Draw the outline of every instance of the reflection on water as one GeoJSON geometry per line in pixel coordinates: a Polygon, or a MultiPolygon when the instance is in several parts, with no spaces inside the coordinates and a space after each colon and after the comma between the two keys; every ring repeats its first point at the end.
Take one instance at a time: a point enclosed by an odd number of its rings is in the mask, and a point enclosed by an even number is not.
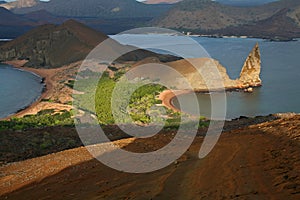
{"type": "MultiPolygon", "coordinates": [[[[270,114],[261,112],[262,108],[261,95],[261,88],[256,88],[253,93],[237,92],[226,92],[226,102],[222,102],[222,94],[216,93],[210,94],[208,93],[198,93],[197,96],[201,116],[204,116],[210,118],[211,116],[211,107],[212,109],[211,94],[217,99],[213,105],[215,109],[222,109],[225,105],[227,111],[226,118],[229,119],[237,118],[241,116],[246,116],[251,117],[256,116],[260,114],[270,114]],[[220,98],[217,97],[220,96],[220,98]]],[[[185,106],[184,112],[193,115],[197,114],[193,111],[195,110],[194,106],[189,103],[193,97],[191,94],[185,94],[177,97],[172,100],[172,104],[176,107],[180,109],[181,108],[179,102],[183,103],[189,106],[185,106]]]]}

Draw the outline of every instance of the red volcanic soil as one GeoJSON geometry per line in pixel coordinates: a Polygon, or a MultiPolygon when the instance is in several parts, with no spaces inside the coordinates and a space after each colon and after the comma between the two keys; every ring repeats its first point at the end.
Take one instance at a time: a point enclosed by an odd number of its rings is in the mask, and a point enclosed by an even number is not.
{"type": "MultiPolygon", "coordinates": [[[[205,159],[199,159],[198,154],[200,146],[203,141],[203,137],[197,136],[193,144],[185,154],[171,165],[158,171],[145,174],[136,174],[122,173],[105,166],[91,157],[84,147],[79,148],[7,165],[0,168],[0,199],[116,199],[242,199],[300,199],[300,116],[291,116],[260,124],[238,129],[223,133],[219,141],[211,153],[205,159]]],[[[129,139],[117,141],[118,145],[127,150],[135,152],[151,151],[159,148],[169,142],[173,137],[171,133],[157,135],[150,139],[129,139]]]]}

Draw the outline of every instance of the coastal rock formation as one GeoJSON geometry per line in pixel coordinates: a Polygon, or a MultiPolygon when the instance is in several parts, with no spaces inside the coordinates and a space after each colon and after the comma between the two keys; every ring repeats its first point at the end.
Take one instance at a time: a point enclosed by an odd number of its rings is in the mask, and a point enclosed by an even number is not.
{"type": "Polygon", "coordinates": [[[246,87],[252,86],[253,87],[261,86],[262,82],[260,78],[261,66],[261,57],[259,47],[257,43],[246,60],[242,69],[239,80],[241,83],[241,87],[245,88],[246,87]]]}
{"type": "Polygon", "coordinates": [[[261,66],[260,53],[258,44],[256,44],[246,60],[242,70],[240,78],[233,80],[228,76],[226,68],[220,64],[217,60],[210,58],[194,58],[182,59],[166,63],[162,63],[156,58],[148,58],[136,63],[133,67],[137,68],[128,74],[128,78],[131,79],[147,77],[153,80],[160,80],[169,86],[178,90],[193,90],[201,92],[202,91],[210,91],[238,89],[247,89],[244,91],[251,92],[255,86],[256,87],[261,86],[262,83],[260,78],[261,66]],[[141,66],[147,66],[145,67],[139,67],[141,66]],[[166,68],[167,65],[169,69],[166,68]]]}
{"type": "Polygon", "coordinates": [[[242,69],[241,74],[239,80],[241,83],[241,87],[243,88],[251,86],[254,87],[261,86],[262,81],[261,81],[260,77],[261,65],[260,53],[259,48],[257,43],[246,60],[246,61],[242,69]]]}

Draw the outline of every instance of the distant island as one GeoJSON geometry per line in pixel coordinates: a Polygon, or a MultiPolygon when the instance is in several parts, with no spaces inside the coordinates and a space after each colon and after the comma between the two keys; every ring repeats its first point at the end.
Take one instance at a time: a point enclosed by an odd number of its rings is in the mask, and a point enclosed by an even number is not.
{"type": "Polygon", "coordinates": [[[95,0],[86,0],[84,4],[79,0],[75,0],[66,8],[64,1],[51,0],[50,2],[44,2],[33,0],[19,1],[0,4],[0,24],[1,28],[0,33],[0,38],[14,38],[21,35],[39,25],[49,23],[60,24],[69,19],[75,19],[99,31],[109,34],[115,34],[130,29],[143,26],[155,26],[175,29],[181,32],[190,32],[193,34],[208,35],[216,37],[225,36],[242,36],[271,39],[273,41],[289,41],[296,38],[300,38],[300,21],[299,14],[300,6],[299,1],[291,0],[281,0],[259,5],[252,6],[251,4],[242,6],[235,5],[236,1],[186,0],[174,3],[170,4],[155,4],[162,1],[149,1],[142,3],[135,0],[117,1],[119,0],[109,1],[103,0],[99,1],[95,0]],[[99,5],[100,10],[95,9],[95,5],[99,5]]]}
{"type": "Polygon", "coordinates": [[[164,16],[156,20],[153,25],[180,30],[189,31],[195,34],[202,34],[220,36],[243,36],[272,39],[277,40],[289,40],[300,37],[300,24],[299,11],[300,5],[299,1],[291,0],[282,0],[254,7],[241,7],[226,5],[213,1],[201,0],[186,0],[180,2],[164,16]]]}

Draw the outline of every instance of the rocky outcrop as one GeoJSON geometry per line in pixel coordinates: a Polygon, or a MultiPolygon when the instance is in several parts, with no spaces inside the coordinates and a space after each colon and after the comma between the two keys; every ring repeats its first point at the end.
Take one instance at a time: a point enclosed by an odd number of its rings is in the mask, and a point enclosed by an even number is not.
{"type": "Polygon", "coordinates": [[[261,68],[261,57],[259,48],[258,44],[258,42],[250,53],[248,57],[245,62],[241,72],[240,77],[238,81],[240,82],[242,88],[254,87],[261,86],[262,84],[262,82],[260,78],[261,68]]]}
{"type": "Polygon", "coordinates": [[[201,92],[212,91],[241,89],[247,92],[252,92],[254,87],[261,86],[262,83],[260,78],[261,66],[260,53],[258,45],[257,43],[246,60],[242,70],[240,78],[235,80],[232,79],[228,76],[226,68],[220,64],[217,60],[210,58],[194,58],[182,59],[171,62],[162,63],[156,58],[148,58],[135,64],[136,69],[132,72],[128,73],[128,78],[131,79],[138,77],[142,78],[146,76],[147,77],[154,80],[161,80],[169,86],[177,90],[193,90],[201,92]],[[163,67],[164,64],[170,67],[170,68],[163,67]],[[139,67],[144,66],[146,67],[139,67]]]}

